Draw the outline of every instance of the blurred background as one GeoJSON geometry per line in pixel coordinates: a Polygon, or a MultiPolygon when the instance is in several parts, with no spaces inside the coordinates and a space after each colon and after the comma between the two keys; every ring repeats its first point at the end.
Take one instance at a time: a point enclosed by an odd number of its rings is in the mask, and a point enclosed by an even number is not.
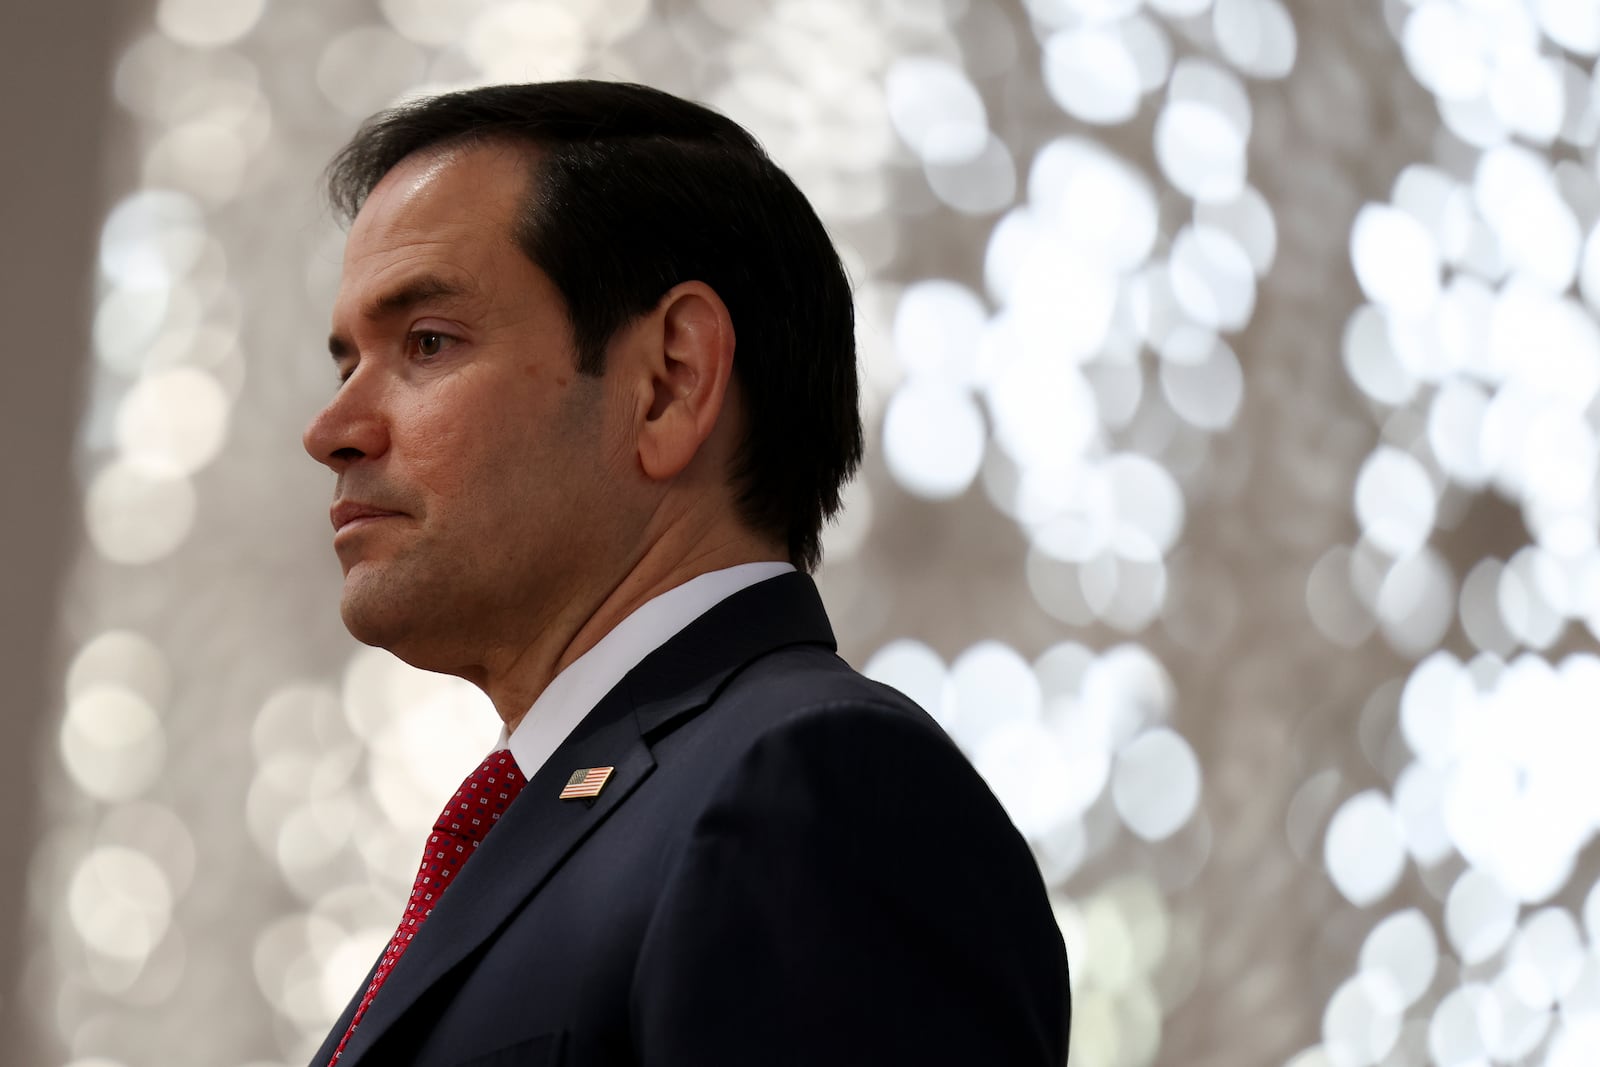
{"type": "Polygon", "coordinates": [[[1074,964],[1073,1067],[1459,1067],[1600,1064],[1600,546],[1599,4],[1581,0],[149,0],[13,10],[4,90],[5,319],[13,341],[0,403],[5,496],[0,794],[18,853],[0,869],[0,1010],[14,1067],[297,1067],[305,1062],[391,932],[437,807],[498,734],[493,710],[470,686],[410,670],[343,633],[325,511],[332,480],[299,450],[299,430],[336,384],[323,347],[343,238],[320,201],[319,170],[365,115],[409,96],[486,82],[588,76],[642,81],[710,103],[750,127],[809,195],[840,245],[856,285],[870,452],[818,575],[847,659],[920,700],[965,748],[1035,848],[1074,964]]]}

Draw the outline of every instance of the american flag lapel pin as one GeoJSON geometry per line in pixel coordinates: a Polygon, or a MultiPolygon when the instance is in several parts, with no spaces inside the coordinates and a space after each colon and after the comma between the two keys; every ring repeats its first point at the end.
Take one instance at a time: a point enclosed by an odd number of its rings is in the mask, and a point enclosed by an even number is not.
{"type": "Polygon", "coordinates": [[[593,798],[598,795],[614,771],[614,767],[581,768],[574,771],[559,795],[559,799],[563,800],[593,798]]]}

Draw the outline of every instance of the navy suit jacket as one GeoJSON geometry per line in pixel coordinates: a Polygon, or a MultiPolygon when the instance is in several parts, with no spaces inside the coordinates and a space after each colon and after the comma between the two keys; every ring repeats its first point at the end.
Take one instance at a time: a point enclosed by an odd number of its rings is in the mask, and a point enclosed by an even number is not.
{"type": "MultiPolygon", "coordinates": [[[[797,572],[734,593],[648,656],[599,703],[525,788],[445,893],[376,998],[341,1059],[341,1067],[492,1067],[667,1065],[1030,1065],[1058,1067],[1065,1063],[1070,999],[1063,944],[1033,859],[994,797],[937,725],[902,694],[859,676],[834,654],[834,638],[812,582],[797,572]],[[561,801],[557,796],[575,768],[616,767],[597,799],[561,801]]],[[[311,1065],[325,1067],[361,995],[359,989],[311,1065]]]]}

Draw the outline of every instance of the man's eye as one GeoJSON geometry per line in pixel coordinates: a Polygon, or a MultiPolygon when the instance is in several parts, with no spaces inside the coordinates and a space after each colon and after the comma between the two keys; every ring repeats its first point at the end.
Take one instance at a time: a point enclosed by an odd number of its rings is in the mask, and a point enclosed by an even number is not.
{"type": "Polygon", "coordinates": [[[427,357],[436,356],[441,352],[447,340],[443,334],[429,331],[424,331],[413,335],[418,354],[427,357]]]}

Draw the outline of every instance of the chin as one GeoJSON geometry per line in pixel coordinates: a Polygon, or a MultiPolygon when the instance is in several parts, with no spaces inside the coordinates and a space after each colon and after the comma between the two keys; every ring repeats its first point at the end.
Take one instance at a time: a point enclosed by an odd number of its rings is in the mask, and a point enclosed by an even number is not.
{"type": "Polygon", "coordinates": [[[349,633],[358,641],[364,644],[393,651],[396,641],[406,628],[397,625],[393,617],[372,612],[367,605],[354,604],[347,598],[341,603],[341,617],[349,633]]]}
{"type": "Polygon", "coordinates": [[[341,618],[351,635],[364,644],[385,649],[400,655],[397,647],[417,632],[417,612],[412,603],[416,598],[397,595],[397,591],[373,580],[377,576],[347,574],[340,605],[341,618]]]}
{"type": "Polygon", "coordinates": [[[402,598],[353,595],[348,589],[341,603],[341,617],[349,633],[358,641],[366,645],[383,649],[409,665],[418,669],[442,673],[453,673],[453,663],[445,652],[447,646],[437,628],[439,617],[421,598],[402,598]]]}

